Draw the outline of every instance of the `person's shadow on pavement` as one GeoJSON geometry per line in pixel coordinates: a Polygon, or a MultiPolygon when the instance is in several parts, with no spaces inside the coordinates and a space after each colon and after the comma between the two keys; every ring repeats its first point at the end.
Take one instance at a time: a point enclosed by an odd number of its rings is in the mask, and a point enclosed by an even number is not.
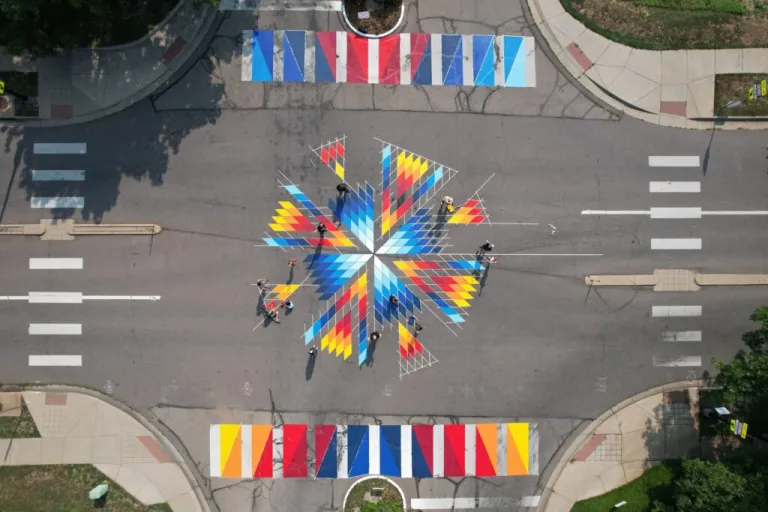
{"type": "Polygon", "coordinates": [[[308,381],[312,378],[315,365],[315,363],[316,357],[311,357],[311,355],[308,359],[307,364],[305,370],[305,377],[306,381],[308,381]]]}

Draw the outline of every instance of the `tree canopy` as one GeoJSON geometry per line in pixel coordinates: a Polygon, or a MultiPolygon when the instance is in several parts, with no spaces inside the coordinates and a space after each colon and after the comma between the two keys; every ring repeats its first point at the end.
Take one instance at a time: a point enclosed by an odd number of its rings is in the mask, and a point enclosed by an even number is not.
{"type": "MultiPolygon", "coordinates": [[[[140,38],[151,30],[152,26],[162,21],[179,0],[0,0],[0,45],[5,47],[7,53],[20,55],[26,52],[34,57],[48,55],[59,49],[71,49],[124,44],[140,38]]],[[[194,0],[196,4],[206,3],[217,5],[219,0],[194,0]]]]}
{"type": "Polygon", "coordinates": [[[725,404],[736,409],[740,418],[749,423],[749,431],[763,434],[768,433],[768,306],[764,306],[755,310],[749,318],[758,324],[758,328],[742,335],[742,340],[749,349],[739,351],[730,362],[724,363],[716,359],[712,360],[713,366],[719,371],[714,384],[724,387],[723,398],[725,404]]]}

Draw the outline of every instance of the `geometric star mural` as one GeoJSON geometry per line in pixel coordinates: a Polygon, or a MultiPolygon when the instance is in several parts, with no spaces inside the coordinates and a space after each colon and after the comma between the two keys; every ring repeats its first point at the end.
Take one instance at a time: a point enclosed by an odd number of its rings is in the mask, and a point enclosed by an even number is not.
{"type": "Polygon", "coordinates": [[[481,260],[447,253],[449,227],[490,223],[478,191],[462,203],[456,202],[450,214],[441,203],[440,192],[459,171],[382,140],[379,157],[381,181],[376,188],[367,182],[352,184],[346,181],[350,173],[346,166],[346,136],[341,136],[311,149],[319,162],[347,185],[349,191],[329,199],[327,207],[320,207],[284,175],[278,183],[291,197],[280,201],[264,238],[266,246],[287,249],[315,249],[303,259],[308,275],[302,283],[311,285],[326,306],[303,333],[305,346],[314,343],[322,351],[349,361],[356,349],[358,366],[369,360],[370,333],[388,328],[397,334],[401,377],[435,364],[437,360],[418,337],[411,318],[429,310],[447,327],[463,323],[479,286],[476,276],[485,268],[481,260]],[[394,256],[391,265],[378,256],[394,256]],[[327,230],[321,234],[317,228],[321,222],[327,230]]]}

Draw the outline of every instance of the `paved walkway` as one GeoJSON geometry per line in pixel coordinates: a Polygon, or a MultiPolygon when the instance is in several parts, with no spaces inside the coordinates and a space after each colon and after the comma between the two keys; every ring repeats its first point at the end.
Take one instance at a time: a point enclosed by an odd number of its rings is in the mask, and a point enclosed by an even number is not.
{"type": "Polygon", "coordinates": [[[217,14],[217,10],[209,6],[195,8],[192,0],[182,1],[154,31],[141,39],[125,45],[93,49],[77,50],[39,59],[37,61],[0,54],[0,71],[38,71],[40,117],[45,125],[70,124],[74,122],[85,122],[117,112],[142,99],[153,92],[172,76],[194,52],[203,40],[217,14]]]}
{"type": "Polygon", "coordinates": [[[556,464],[546,483],[540,510],[547,512],[569,512],[575,502],[602,494],[621,486],[638,477],[656,461],[687,456],[700,456],[700,443],[697,424],[699,387],[702,383],[687,381],[655,388],[625,400],[599,417],[573,439],[571,443],[555,458],[556,464]]]}
{"type": "Polygon", "coordinates": [[[61,388],[61,392],[26,391],[0,393],[0,401],[7,411],[19,406],[21,395],[40,433],[41,438],[0,439],[0,465],[85,464],[92,464],[145,505],[167,502],[175,512],[192,512],[208,510],[201,493],[182,458],[169,441],[141,416],[105,402],[88,391],[75,392],[70,388],[61,388]]]}
{"type": "MultiPolygon", "coordinates": [[[[558,60],[582,85],[608,104],[632,116],[660,125],[701,129],[713,128],[715,75],[729,73],[768,73],[768,49],[741,49],[658,51],[638,50],[613,42],[590,30],[564,10],[559,0],[529,0],[533,19],[558,60]]],[[[730,121],[723,126],[729,128],[766,129],[766,122],[742,121],[730,121]]]]}

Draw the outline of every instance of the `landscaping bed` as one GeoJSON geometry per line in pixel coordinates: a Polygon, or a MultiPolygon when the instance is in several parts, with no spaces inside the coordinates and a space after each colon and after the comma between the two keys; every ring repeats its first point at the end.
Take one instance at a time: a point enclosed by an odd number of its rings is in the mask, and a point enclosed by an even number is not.
{"type": "Polygon", "coordinates": [[[144,506],[120,487],[106,478],[104,474],[91,465],[50,465],[46,466],[10,466],[0,467],[0,511],[7,512],[45,511],[66,512],[79,512],[95,508],[110,512],[170,512],[171,508],[166,504],[144,506]],[[110,484],[110,490],[106,497],[95,502],[88,498],[88,492],[94,487],[106,481],[110,484]]]}
{"type": "Polygon", "coordinates": [[[659,50],[759,47],[768,47],[768,1],[753,0],[561,0],[565,9],[592,30],[611,40],[636,48],[659,50]]]}
{"type": "Polygon", "coordinates": [[[355,483],[345,501],[343,512],[400,512],[404,511],[404,505],[399,491],[388,480],[377,478],[372,478],[355,483]],[[375,498],[380,501],[375,503],[371,501],[367,501],[370,497],[371,491],[375,488],[383,489],[381,496],[375,498]]]}
{"type": "Polygon", "coordinates": [[[4,82],[5,86],[4,94],[13,97],[13,101],[15,106],[15,116],[30,117],[38,117],[39,113],[38,98],[38,74],[33,72],[0,71],[0,81],[4,82]]]}
{"type": "Polygon", "coordinates": [[[402,10],[402,0],[344,0],[343,6],[348,20],[353,27],[364,34],[376,35],[385,33],[395,28],[400,18],[402,10]],[[368,18],[361,18],[359,14],[368,12],[368,18]]]}
{"type": "MultiPolygon", "coordinates": [[[[22,398],[21,400],[20,415],[16,416],[12,415],[6,415],[0,416],[0,439],[29,438],[39,438],[40,436],[37,427],[22,398]]],[[[10,410],[5,413],[13,413],[10,410]]],[[[0,511],[5,510],[0,507],[0,511]]]]}
{"type": "Polygon", "coordinates": [[[750,74],[724,74],[715,76],[715,96],[714,115],[719,116],[768,116],[768,97],[762,97],[752,100],[748,100],[748,90],[763,80],[768,79],[768,75],[750,74]],[[729,103],[738,101],[742,103],[728,108],[729,103]]]}
{"type": "Polygon", "coordinates": [[[625,485],[605,494],[575,503],[570,512],[603,512],[614,510],[613,506],[622,501],[627,501],[625,505],[616,510],[623,512],[643,512],[650,511],[652,503],[657,500],[663,503],[671,503],[672,497],[672,480],[680,473],[680,461],[667,460],[645,471],[640,477],[625,485]]]}

